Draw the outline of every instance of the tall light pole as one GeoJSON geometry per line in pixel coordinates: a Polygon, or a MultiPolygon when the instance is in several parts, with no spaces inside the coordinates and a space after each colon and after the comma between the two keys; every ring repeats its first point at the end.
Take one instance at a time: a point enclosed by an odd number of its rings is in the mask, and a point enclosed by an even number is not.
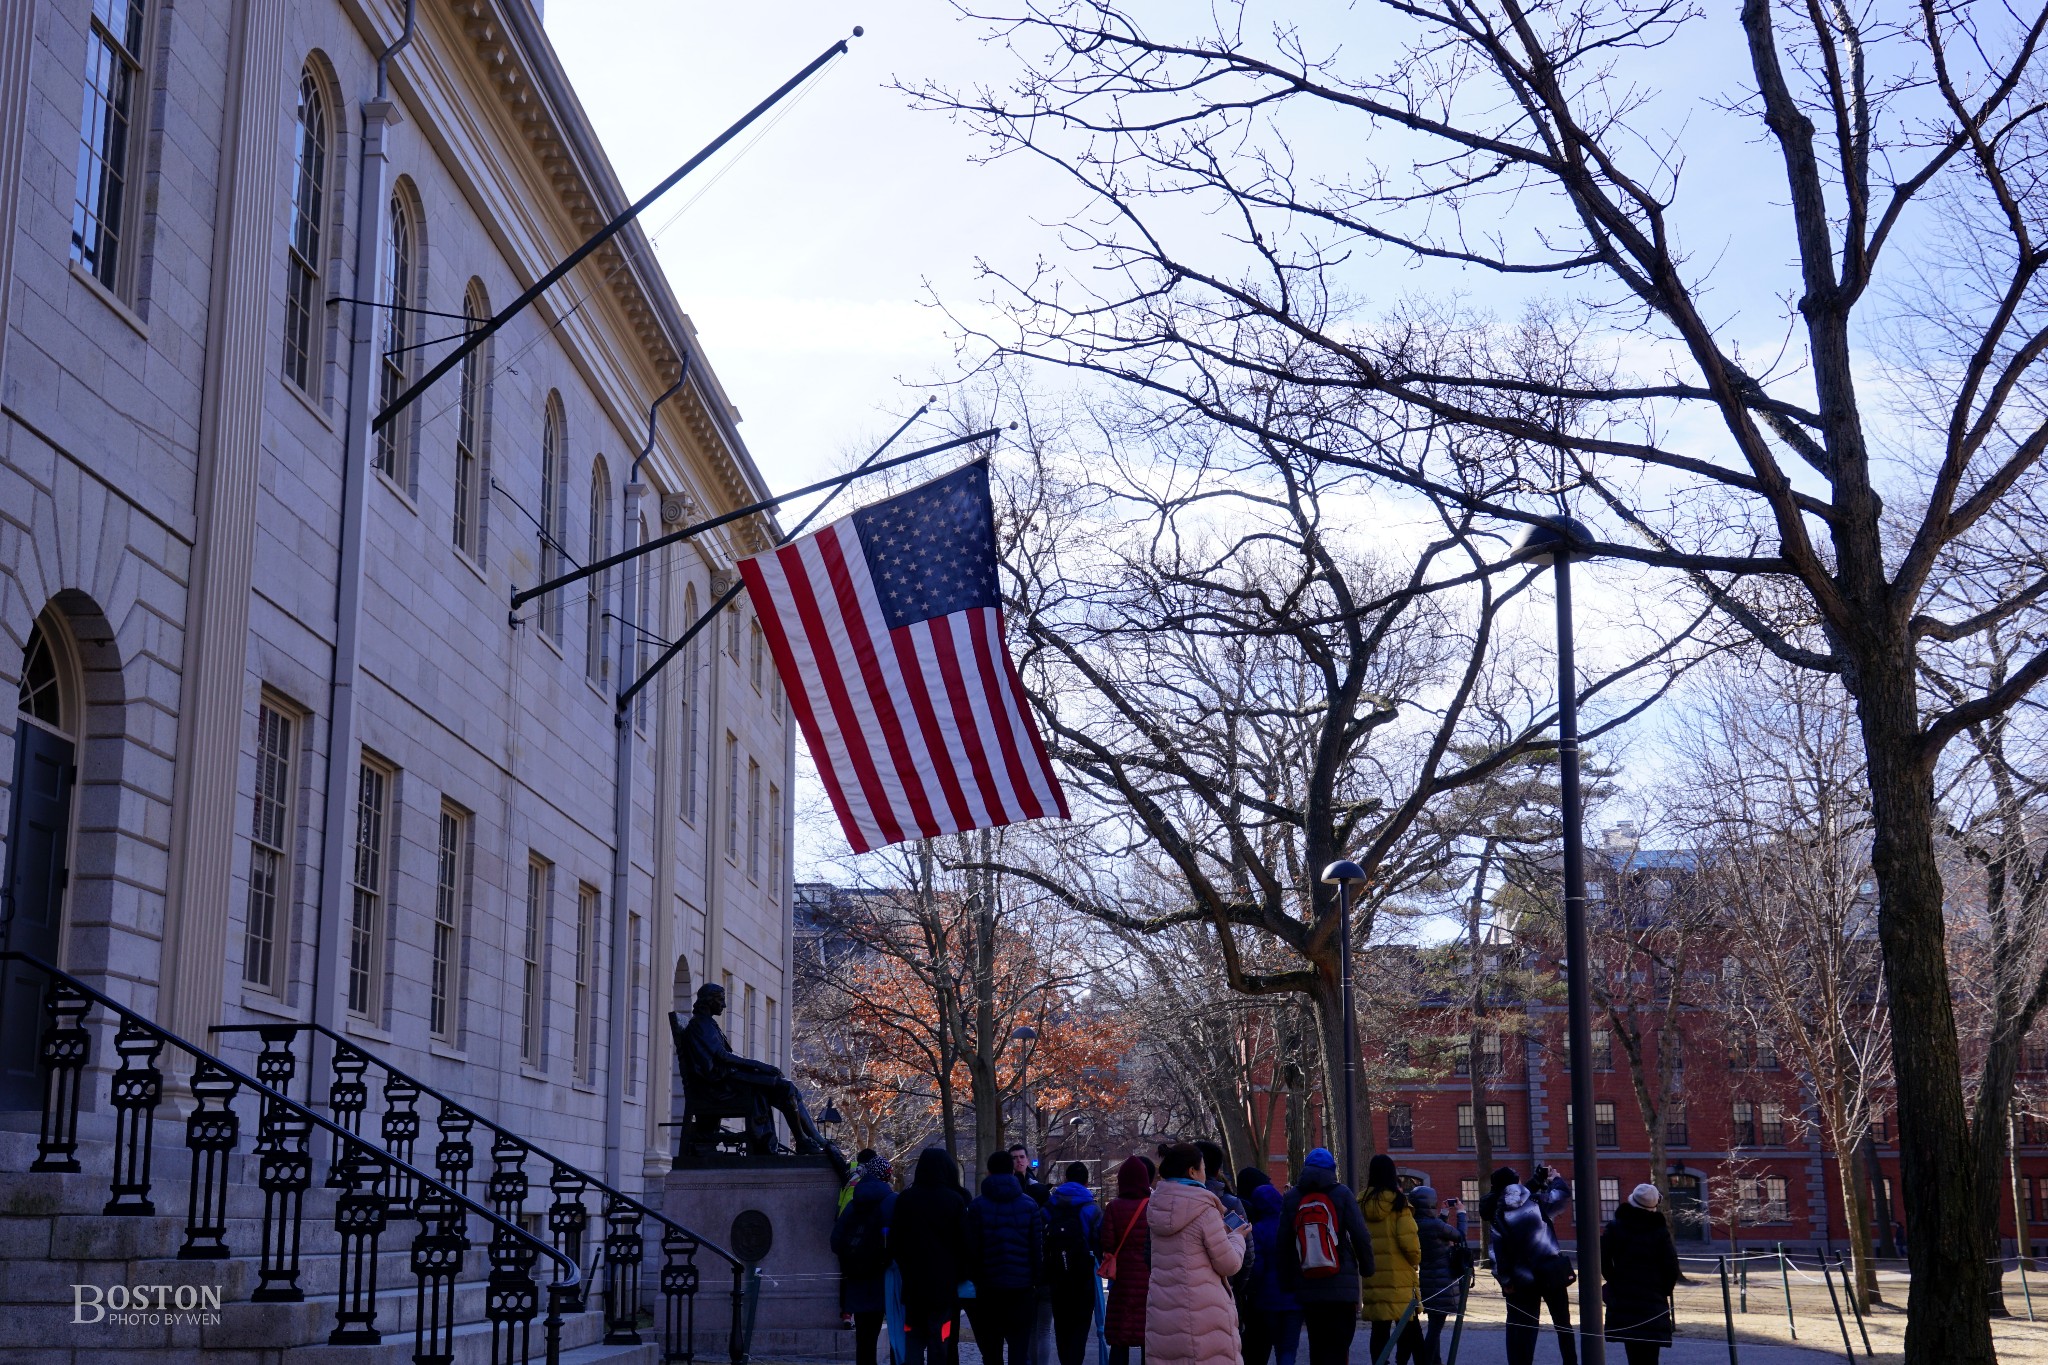
{"type": "Polygon", "coordinates": [[[1585,526],[1566,517],[1531,526],[1517,548],[1517,556],[1531,563],[1552,565],[1555,585],[1558,668],[1558,749],[1563,845],[1564,916],[1568,999],[1568,1056],[1571,1079],[1575,1206],[1574,1213],[1579,1259],[1579,1316],[1583,1365],[1605,1365],[1603,1308],[1600,1296],[1601,1267],[1599,1257],[1600,1209],[1591,1044],[1590,946],[1587,923],[1573,619],[1569,566],[1570,552],[1592,540],[1585,526]]]}
{"type": "Polygon", "coordinates": [[[1356,1165],[1356,1101],[1357,1043],[1351,950],[1350,917],[1352,888],[1363,884],[1366,878],[1361,866],[1351,860],[1337,860],[1325,868],[1322,877],[1323,884],[1337,886],[1339,909],[1339,970],[1342,1022],[1342,1117],[1344,1183],[1355,1192],[1358,1188],[1356,1165]]]}

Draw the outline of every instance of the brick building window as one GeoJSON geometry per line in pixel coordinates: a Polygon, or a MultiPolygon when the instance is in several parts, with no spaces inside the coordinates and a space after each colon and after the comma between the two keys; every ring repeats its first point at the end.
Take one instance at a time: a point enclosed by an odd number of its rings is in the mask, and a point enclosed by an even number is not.
{"type": "Polygon", "coordinates": [[[1673,1100],[1668,1105],[1664,1113],[1667,1146],[1684,1147],[1690,1145],[1689,1128],[1685,1106],[1683,1100],[1673,1100]]]}
{"type": "Polygon", "coordinates": [[[1620,1200],[1619,1179],[1602,1177],[1599,1181],[1600,1218],[1604,1221],[1611,1220],[1614,1216],[1620,1200]]]}
{"type": "Polygon", "coordinates": [[[1482,1196],[1480,1182],[1475,1178],[1468,1177],[1461,1180],[1460,1189],[1460,1197],[1470,1213],[1476,1217],[1478,1204],[1482,1196]]]}
{"type": "Polygon", "coordinates": [[[325,306],[321,277],[324,217],[326,210],[326,174],[329,161],[328,111],[318,77],[309,67],[301,71],[295,121],[295,154],[290,231],[287,242],[286,312],[284,330],[283,373],[288,380],[310,396],[318,397],[320,328],[318,319],[325,306]]]}
{"type": "Polygon", "coordinates": [[[1591,1052],[1594,1070],[1604,1072],[1613,1070],[1613,1041],[1611,1032],[1606,1029],[1594,1029],[1591,1033],[1591,1052]]]}
{"type": "Polygon", "coordinates": [[[110,291],[124,293],[122,273],[128,257],[129,185],[136,155],[130,137],[134,115],[143,102],[144,70],[142,59],[146,12],[145,0],[94,0],[87,36],[85,84],[69,255],[110,291]]]}
{"type": "Polygon", "coordinates": [[[1757,1142],[1755,1106],[1746,1100],[1732,1103],[1730,1144],[1737,1147],[1754,1146],[1757,1142]]]}
{"type": "Polygon", "coordinates": [[[1743,1178],[1738,1184],[1742,1200],[1749,1208],[1751,1217],[1755,1222],[1778,1223],[1790,1221],[1788,1186],[1786,1179],[1780,1176],[1767,1176],[1759,1178],[1743,1178]]]}
{"type": "Polygon", "coordinates": [[[1618,1134],[1615,1107],[1611,1101],[1597,1101],[1594,1108],[1594,1125],[1596,1146],[1613,1147],[1618,1146],[1618,1134]]]}
{"type": "MultiPolygon", "coordinates": [[[[1507,1146],[1506,1105],[1489,1103],[1485,1108],[1489,1144],[1497,1149],[1507,1146]]],[[[1457,1106],[1458,1145],[1462,1149],[1474,1149],[1476,1145],[1476,1135],[1473,1122],[1473,1107],[1468,1103],[1457,1106]]]]}
{"type": "Polygon", "coordinates": [[[1501,1034],[1495,1033],[1487,1033],[1481,1037],[1481,1056],[1482,1076],[1497,1076],[1503,1073],[1503,1050],[1501,1034]]]}
{"type": "Polygon", "coordinates": [[[1409,1103],[1394,1103],[1389,1106],[1387,1115],[1388,1147],[1394,1149],[1412,1149],[1414,1144],[1413,1105],[1409,1103]]]}
{"type": "Polygon", "coordinates": [[[1777,1102],[1764,1102],[1758,1108],[1758,1141],[1763,1145],[1784,1145],[1786,1137],[1785,1115],[1783,1105],[1777,1102]]]}

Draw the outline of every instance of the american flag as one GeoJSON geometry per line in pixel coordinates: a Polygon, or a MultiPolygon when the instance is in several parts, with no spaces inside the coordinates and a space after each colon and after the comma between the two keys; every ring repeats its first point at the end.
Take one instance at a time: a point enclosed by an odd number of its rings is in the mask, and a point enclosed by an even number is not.
{"type": "Polygon", "coordinates": [[[862,852],[908,839],[1069,814],[1065,796],[1048,760],[1005,643],[997,586],[993,505],[985,460],[848,515],[804,539],[739,565],[813,758],[853,851],[862,852]]]}

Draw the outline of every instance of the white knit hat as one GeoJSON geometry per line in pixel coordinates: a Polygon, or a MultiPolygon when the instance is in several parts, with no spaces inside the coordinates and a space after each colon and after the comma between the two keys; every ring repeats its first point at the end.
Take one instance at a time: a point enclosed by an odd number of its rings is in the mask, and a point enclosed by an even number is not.
{"type": "Polygon", "coordinates": [[[1632,1205],[1647,1210],[1655,1210],[1659,1205],[1661,1196],[1657,1187],[1649,1183],[1641,1183],[1636,1186],[1630,1194],[1629,1201],[1632,1205]]]}

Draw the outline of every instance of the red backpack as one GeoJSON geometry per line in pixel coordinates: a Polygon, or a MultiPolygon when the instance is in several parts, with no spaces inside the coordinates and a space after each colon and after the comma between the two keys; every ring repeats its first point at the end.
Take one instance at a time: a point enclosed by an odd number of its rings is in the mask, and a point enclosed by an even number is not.
{"type": "Polygon", "coordinates": [[[1337,1212],[1333,1201],[1327,1194],[1311,1193],[1303,1196],[1296,1211],[1294,1233],[1301,1278],[1310,1280],[1327,1278],[1336,1274],[1340,1268],[1337,1212]]]}

